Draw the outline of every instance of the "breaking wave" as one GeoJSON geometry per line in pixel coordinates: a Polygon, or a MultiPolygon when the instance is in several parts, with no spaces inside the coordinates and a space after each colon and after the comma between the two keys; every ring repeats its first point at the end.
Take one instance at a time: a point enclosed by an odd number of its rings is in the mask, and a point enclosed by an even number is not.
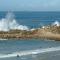
{"type": "Polygon", "coordinates": [[[35,54],[40,54],[50,52],[56,51],[60,51],[60,46],[58,47],[54,47],[41,49],[31,50],[25,51],[15,52],[11,54],[8,54],[4,55],[6,54],[2,54],[1,53],[0,58],[4,58],[15,57],[18,55],[19,56],[23,56],[35,54]]]}
{"type": "Polygon", "coordinates": [[[8,31],[12,29],[16,29],[23,30],[29,30],[28,26],[18,24],[16,20],[14,18],[14,14],[10,12],[9,11],[5,18],[2,18],[0,21],[0,31],[8,31]]]}
{"type": "Polygon", "coordinates": [[[52,25],[60,26],[60,23],[57,21],[55,21],[52,25]]]}
{"type": "MultiPolygon", "coordinates": [[[[14,14],[12,12],[8,12],[5,18],[2,18],[0,21],[0,31],[7,31],[16,29],[21,30],[28,30],[26,31],[32,30],[30,31],[35,30],[35,28],[29,29],[29,27],[25,25],[21,25],[17,23],[16,19],[14,18],[14,14]]],[[[52,23],[52,25],[60,26],[60,23],[58,21],[54,21],[56,22],[52,23]]],[[[42,28],[45,28],[45,26],[42,26],[42,28]]]]}

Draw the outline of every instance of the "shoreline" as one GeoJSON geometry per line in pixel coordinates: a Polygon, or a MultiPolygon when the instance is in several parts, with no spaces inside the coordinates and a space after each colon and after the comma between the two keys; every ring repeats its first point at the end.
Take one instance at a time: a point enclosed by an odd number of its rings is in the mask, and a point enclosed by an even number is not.
{"type": "Polygon", "coordinates": [[[0,40],[17,40],[15,39],[19,40],[23,40],[26,39],[27,40],[34,39],[38,39],[48,41],[60,41],[60,37],[56,37],[56,36],[53,37],[49,36],[51,37],[46,36],[48,37],[44,36],[40,36],[38,37],[22,37],[18,38],[14,37],[16,38],[11,37],[13,38],[9,37],[11,38],[6,37],[0,38],[0,40]]]}
{"type": "Polygon", "coordinates": [[[25,39],[21,38],[20,39],[18,38],[19,39],[15,38],[6,39],[0,38],[0,41],[4,41],[11,40],[29,40],[27,41],[31,40],[35,40],[38,39],[36,40],[47,41],[56,41],[54,40],[47,39],[39,38],[23,38],[25,39]]]}

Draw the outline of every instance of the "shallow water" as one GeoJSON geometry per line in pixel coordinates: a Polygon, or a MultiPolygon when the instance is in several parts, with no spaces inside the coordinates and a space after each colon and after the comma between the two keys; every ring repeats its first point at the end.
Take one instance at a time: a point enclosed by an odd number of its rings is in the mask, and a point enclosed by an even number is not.
{"type": "MultiPolygon", "coordinates": [[[[33,52],[35,51],[35,52],[38,52],[37,54],[33,54],[32,52],[31,54],[27,54],[27,55],[22,55],[23,56],[17,57],[17,55],[16,56],[11,57],[10,56],[5,58],[0,58],[0,60],[57,60],[58,57],[58,60],[60,59],[59,55],[60,56],[60,50],[58,50],[58,51],[56,50],[57,51],[45,52],[45,53],[38,53],[41,52],[41,49],[46,49],[49,50],[48,48],[55,48],[55,49],[60,49],[60,42],[57,41],[45,41],[40,39],[29,39],[29,40],[23,39],[23,40],[21,39],[21,40],[5,40],[6,41],[2,40],[2,41],[0,41],[0,57],[4,55],[6,56],[7,55],[8,56],[8,54],[13,54],[15,53],[18,54],[19,52],[20,54],[22,53],[22,54],[25,53],[26,54],[26,53],[29,53],[31,50],[33,52]],[[59,47],[57,48],[57,47],[59,47]],[[20,53],[20,52],[22,52],[20,53]],[[2,55],[2,54],[4,54],[2,55]],[[37,50],[37,51],[36,51],[37,50]]],[[[50,50],[53,50],[53,49],[50,49],[50,50]]]]}

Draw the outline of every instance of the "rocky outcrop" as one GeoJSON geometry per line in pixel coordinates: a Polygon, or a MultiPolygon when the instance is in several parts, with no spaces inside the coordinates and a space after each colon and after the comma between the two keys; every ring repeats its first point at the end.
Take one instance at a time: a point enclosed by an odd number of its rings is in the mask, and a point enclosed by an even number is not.
{"type": "Polygon", "coordinates": [[[32,38],[38,38],[47,39],[59,41],[58,40],[60,41],[60,26],[45,26],[45,28],[38,28],[34,30],[30,31],[22,30],[12,30],[4,32],[5,31],[0,31],[0,38],[11,39],[12,38],[16,38],[18,39],[23,38],[21,39],[27,38],[25,39],[29,38],[27,39],[32,38]]]}

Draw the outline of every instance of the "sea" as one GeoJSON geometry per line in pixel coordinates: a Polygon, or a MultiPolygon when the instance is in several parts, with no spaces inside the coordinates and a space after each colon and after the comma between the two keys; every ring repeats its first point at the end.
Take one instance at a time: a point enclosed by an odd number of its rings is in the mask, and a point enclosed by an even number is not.
{"type": "MultiPolygon", "coordinates": [[[[43,39],[0,39],[0,60],[60,60],[60,41],[56,41],[52,40],[51,42],[51,40],[43,39]]],[[[57,21],[59,24],[60,20],[60,12],[41,12],[43,11],[39,12],[30,12],[26,11],[28,12],[24,11],[19,11],[21,12],[17,11],[15,13],[15,11],[8,14],[8,12],[5,12],[1,11],[0,14],[0,30],[6,31],[13,28],[16,29],[21,29],[22,30],[27,29],[25,30],[30,29],[35,28],[33,29],[38,28],[42,28],[40,27],[47,25],[45,26],[50,25],[57,21]],[[8,23],[6,22],[9,21],[8,23]]]]}

